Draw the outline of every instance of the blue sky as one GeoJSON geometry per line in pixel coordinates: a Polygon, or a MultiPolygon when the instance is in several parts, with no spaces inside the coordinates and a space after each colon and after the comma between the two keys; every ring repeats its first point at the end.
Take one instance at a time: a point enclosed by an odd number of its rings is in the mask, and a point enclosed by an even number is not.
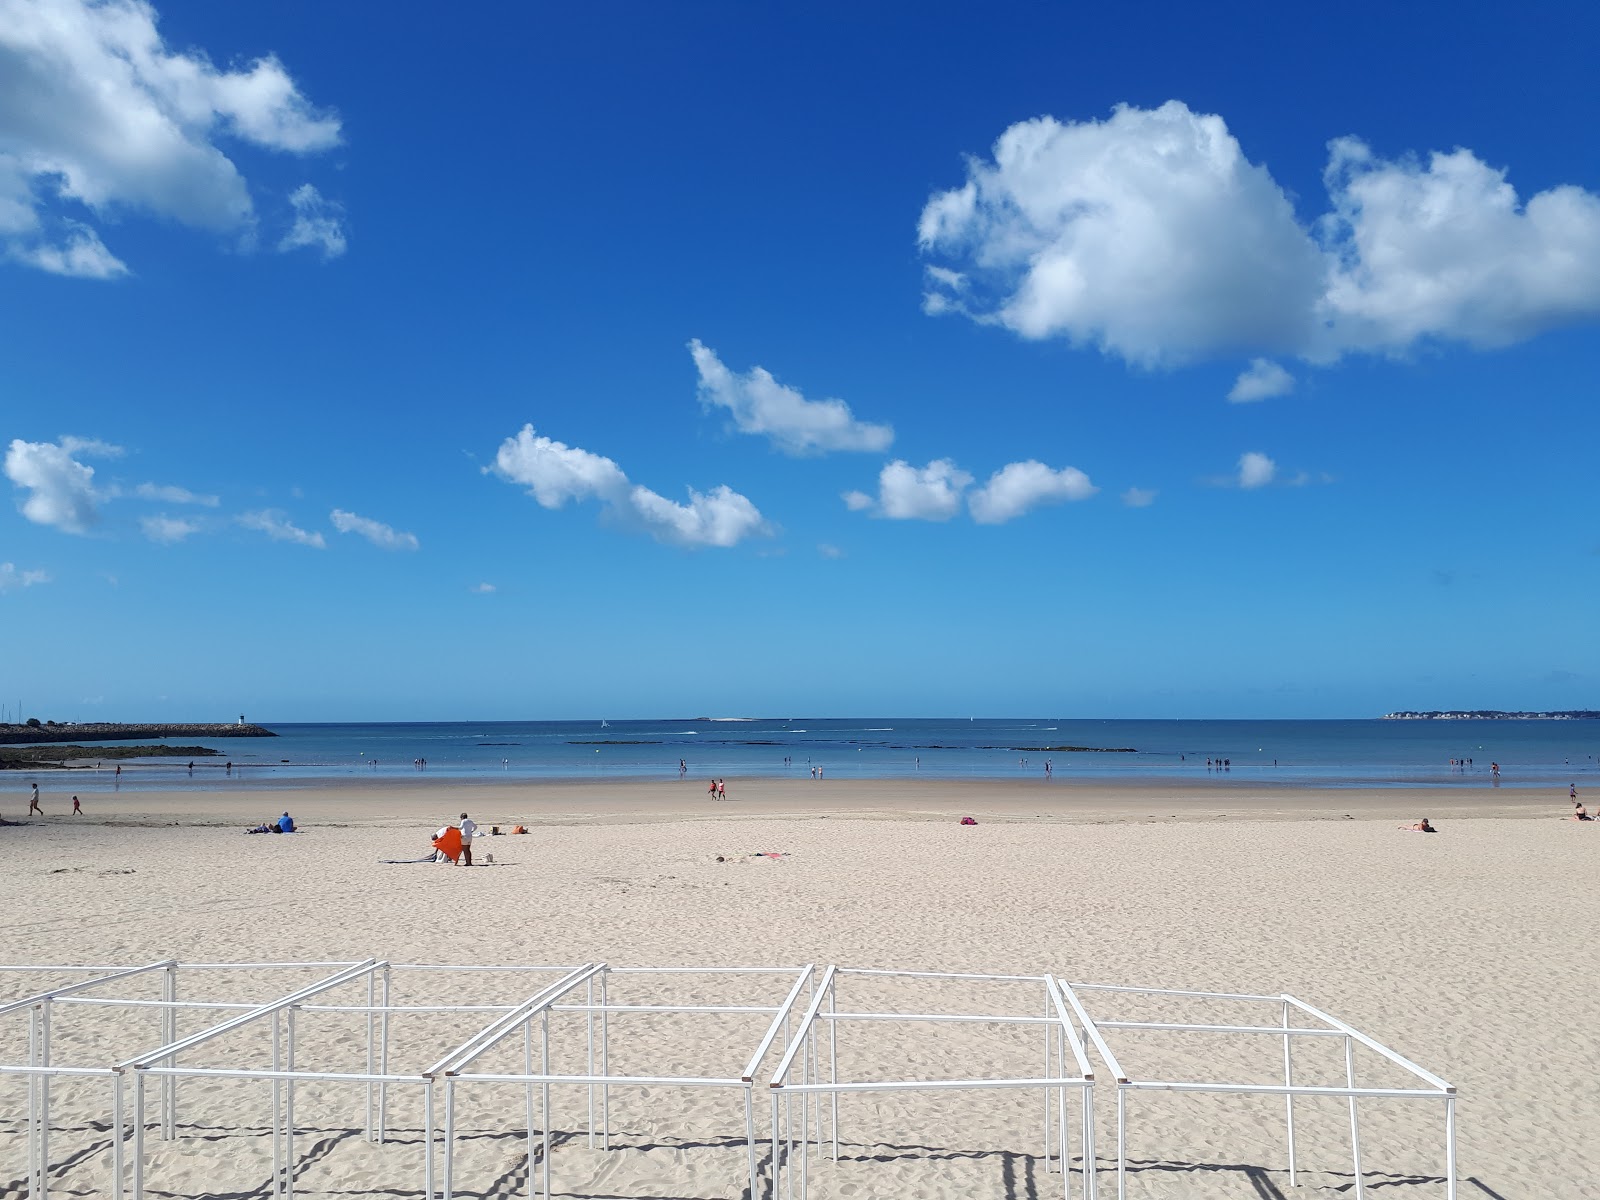
{"type": "Polygon", "coordinates": [[[57,719],[461,719],[765,713],[1174,717],[1362,716],[1400,707],[1595,707],[1600,533],[1593,462],[1600,443],[1600,180],[1593,151],[1600,22],[1587,4],[1458,9],[1446,23],[1404,5],[1261,12],[1261,6],[591,4],[443,10],[359,5],[0,0],[0,318],[8,377],[0,390],[2,702],[57,719]]]}

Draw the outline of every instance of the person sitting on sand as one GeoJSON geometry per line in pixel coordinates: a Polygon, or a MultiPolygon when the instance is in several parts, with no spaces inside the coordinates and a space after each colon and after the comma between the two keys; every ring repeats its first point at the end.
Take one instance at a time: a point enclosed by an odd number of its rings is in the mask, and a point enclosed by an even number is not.
{"type": "Polygon", "coordinates": [[[1589,821],[1594,820],[1588,814],[1584,805],[1575,799],[1574,802],[1574,812],[1571,819],[1578,821],[1589,821]]]}
{"type": "Polygon", "coordinates": [[[1410,825],[1404,825],[1397,827],[1403,831],[1414,831],[1428,833],[1433,833],[1437,832],[1436,828],[1431,825],[1428,818],[1424,817],[1419,821],[1410,825]]]}
{"type": "Polygon", "coordinates": [[[284,812],[277,822],[277,827],[280,833],[292,833],[296,832],[296,827],[292,818],[288,812],[284,812]]]}

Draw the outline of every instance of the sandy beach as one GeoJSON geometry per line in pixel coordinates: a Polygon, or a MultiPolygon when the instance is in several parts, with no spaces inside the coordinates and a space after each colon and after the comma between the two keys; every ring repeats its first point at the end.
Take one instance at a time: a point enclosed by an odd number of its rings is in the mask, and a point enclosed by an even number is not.
{"type": "MultiPolygon", "coordinates": [[[[1458,1087],[1460,1195],[1488,1200],[1600,1197],[1600,1087],[1599,951],[1586,919],[1600,829],[1563,820],[1564,797],[1516,789],[1327,791],[1215,786],[1169,789],[897,782],[729,780],[729,801],[708,801],[703,783],[454,785],[420,779],[405,785],[98,795],[74,818],[66,792],[45,791],[46,819],[0,828],[9,852],[0,960],[7,963],[385,959],[410,963],[680,965],[813,964],[1057,975],[1074,981],[1294,995],[1347,1020],[1458,1087]],[[432,830],[466,809],[483,828],[527,824],[530,836],[479,837],[480,869],[379,861],[423,856],[432,830]],[[304,830],[293,837],[242,836],[241,830],[288,807],[304,830]],[[1431,837],[1399,832],[1395,825],[1427,814],[1442,831],[1431,837]]],[[[1037,1096],[974,1092],[850,1098],[843,1106],[845,1162],[812,1163],[809,1185],[819,1197],[1059,1195],[1060,1179],[1042,1175],[1037,1096]]],[[[1284,1161],[1281,1099],[1142,1094],[1130,1107],[1130,1196],[1262,1197],[1351,1188],[1345,1101],[1297,1101],[1301,1189],[1290,1191],[1284,1161]]],[[[582,1196],[743,1196],[741,1119],[724,1096],[613,1088],[613,1150],[562,1140],[552,1163],[557,1192],[582,1196]]],[[[323,1131],[295,1189],[302,1196],[420,1195],[415,1104],[396,1100],[394,1142],[377,1148],[359,1138],[359,1099],[305,1087],[300,1120],[323,1131]]],[[[980,1025],[853,1030],[840,1062],[865,1078],[936,1077],[1038,1060],[1036,1035],[980,1025]]],[[[1389,1196],[1443,1196],[1439,1105],[1382,1101],[1360,1107],[1367,1183],[1389,1196]]],[[[726,1070],[760,1034],[759,1018],[635,1018],[616,1031],[618,1069],[726,1070]]],[[[191,1137],[158,1145],[148,1180],[158,1195],[265,1195],[268,1139],[191,1137]]],[[[1273,1078],[1279,1045],[1130,1032],[1115,1045],[1132,1077],[1273,1078]]],[[[109,1166],[96,1095],[58,1085],[56,1142],[64,1162],[76,1137],[88,1147],[56,1178],[62,1194],[103,1194],[109,1166]]],[[[466,1143],[459,1195],[521,1195],[521,1143],[507,1132],[466,1143]]],[[[264,1084],[185,1083],[181,1126],[260,1125],[264,1084]]],[[[897,992],[858,983],[860,1001],[920,1011],[999,1011],[1017,999],[992,985],[897,992]]],[[[526,980],[488,975],[465,996],[458,976],[411,976],[406,1003],[503,1003],[526,994],[526,980]]],[[[102,1062],[124,1016],[80,1007],[58,1019],[60,1054],[102,1062]]],[[[6,1079],[0,1180],[21,1186],[23,1083],[6,1079]]],[[[405,1029],[413,1056],[461,1042],[485,1021],[456,1013],[405,1029]]],[[[1234,1022],[1238,1013],[1109,1000],[1096,1016],[1234,1022]]],[[[694,1003],[776,1004],[773,979],[742,987],[696,977],[694,1003]]],[[[306,1052],[349,1063],[357,1027],[333,1019],[319,1032],[307,1017],[306,1052]]],[[[518,1096],[487,1095],[461,1118],[508,1132],[522,1116],[518,1096]]],[[[258,980],[219,975],[213,998],[261,999],[258,980]]],[[[659,1001],[669,984],[622,975],[628,1001],[659,1001]]],[[[60,980],[0,972],[7,999],[60,980]]],[[[581,1128],[581,1099],[569,1095],[553,1115],[558,1131],[581,1128]]],[[[1100,1162],[1107,1163],[1113,1096],[1099,1102],[1100,1162]]],[[[15,1062],[23,1023],[8,1018],[0,1044],[15,1062]]],[[[13,822],[27,805],[16,792],[0,809],[13,822]]],[[[1305,1078],[1331,1065],[1306,1051],[1305,1078]]]]}

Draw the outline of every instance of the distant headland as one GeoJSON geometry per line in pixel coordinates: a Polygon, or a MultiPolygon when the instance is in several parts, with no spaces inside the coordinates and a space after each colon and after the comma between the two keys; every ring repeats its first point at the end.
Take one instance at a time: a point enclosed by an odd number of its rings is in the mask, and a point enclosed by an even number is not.
{"type": "Polygon", "coordinates": [[[1600,720],[1600,710],[1520,711],[1486,710],[1431,710],[1427,711],[1398,711],[1385,714],[1383,720],[1600,720]]]}
{"type": "Polygon", "coordinates": [[[274,732],[258,725],[239,723],[134,724],[122,723],[59,723],[52,721],[41,723],[35,718],[21,724],[0,724],[0,744],[34,744],[60,742],[123,741],[177,737],[210,739],[248,737],[276,737],[274,732]]]}

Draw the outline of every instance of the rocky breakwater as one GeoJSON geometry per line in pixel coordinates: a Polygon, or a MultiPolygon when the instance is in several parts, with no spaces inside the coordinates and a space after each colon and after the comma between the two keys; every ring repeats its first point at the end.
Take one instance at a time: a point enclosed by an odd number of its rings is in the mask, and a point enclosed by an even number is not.
{"type": "Polygon", "coordinates": [[[134,724],[122,723],[37,723],[31,721],[25,724],[0,724],[0,744],[82,743],[88,741],[129,741],[179,737],[189,739],[210,739],[278,736],[272,731],[260,725],[233,723],[134,724]]]}

